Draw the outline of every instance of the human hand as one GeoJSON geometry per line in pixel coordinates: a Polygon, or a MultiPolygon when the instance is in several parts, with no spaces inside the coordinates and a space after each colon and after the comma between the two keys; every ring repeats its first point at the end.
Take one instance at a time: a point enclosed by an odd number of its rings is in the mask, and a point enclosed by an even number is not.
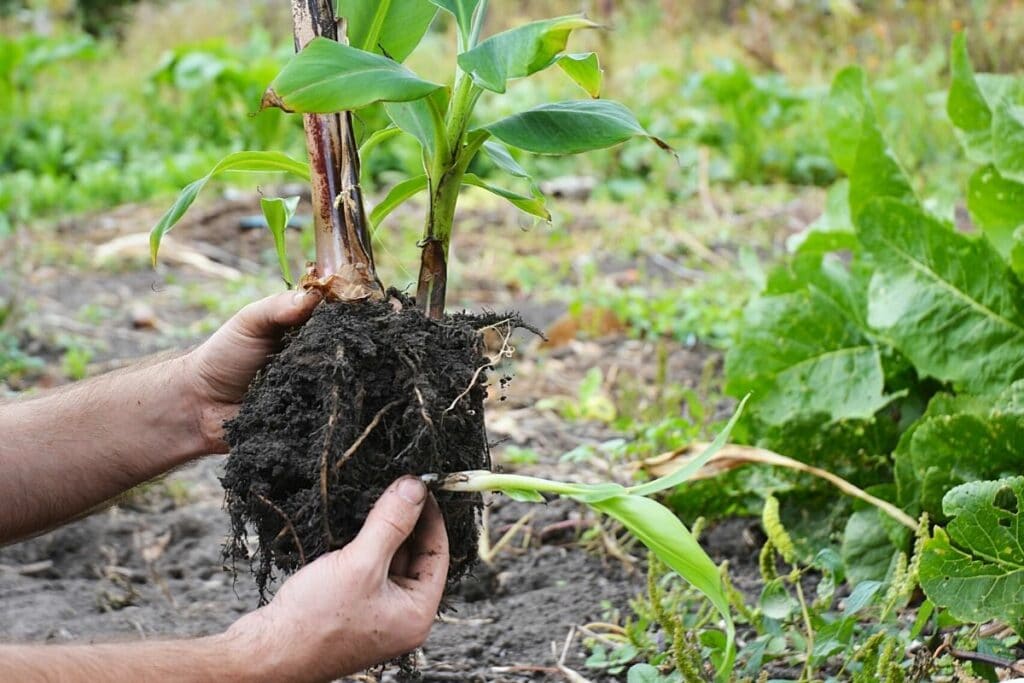
{"type": "Polygon", "coordinates": [[[237,414],[240,402],[255,375],[280,348],[282,336],[290,328],[303,323],[308,319],[321,297],[317,292],[304,290],[297,292],[286,292],[251,303],[242,309],[222,326],[207,340],[184,357],[186,379],[189,383],[193,407],[197,411],[199,427],[210,453],[228,451],[223,439],[223,422],[237,414]]]}
{"type": "Polygon", "coordinates": [[[359,535],[346,547],[318,558],[286,581],[270,604],[238,620],[225,635],[250,666],[258,667],[253,680],[294,681],[327,681],[365,669],[420,647],[428,635],[444,590],[449,560],[448,539],[440,509],[421,481],[412,477],[402,477],[388,488],[372,509],[359,535]]]}

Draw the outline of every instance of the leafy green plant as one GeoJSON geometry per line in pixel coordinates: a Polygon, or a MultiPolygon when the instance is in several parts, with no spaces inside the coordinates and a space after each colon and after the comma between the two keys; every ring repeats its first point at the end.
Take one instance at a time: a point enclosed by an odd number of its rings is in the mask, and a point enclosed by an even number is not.
{"type": "Polygon", "coordinates": [[[925,541],[920,562],[921,586],[931,601],[962,621],[978,624],[997,619],[1011,626],[1019,636],[1024,634],[1024,607],[1020,599],[1024,586],[1024,525],[1021,521],[1021,507],[1024,503],[1024,476],[991,481],[975,481],[952,488],[943,498],[943,513],[951,519],[945,529],[937,526],[932,536],[925,541]]]}
{"type": "Polygon", "coordinates": [[[696,143],[721,150],[728,159],[728,180],[758,182],[780,179],[795,183],[824,185],[835,179],[836,169],[827,156],[826,140],[820,135],[808,135],[814,130],[810,123],[816,115],[817,94],[812,90],[799,90],[790,86],[780,73],[758,75],[734,60],[718,59],[709,70],[691,76],[684,85],[682,96],[696,106],[684,110],[685,131],[696,143]]]}
{"type": "MultiPolygon", "coordinates": [[[[1016,473],[1020,464],[1019,431],[1024,428],[1015,381],[1024,377],[1024,288],[1012,268],[1013,235],[1021,221],[1016,216],[1015,161],[1024,145],[1014,134],[1020,82],[1012,77],[972,74],[962,34],[952,42],[952,82],[946,107],[971,160],[983,165],[968,182],[967,205],[983,234],[965,234],[956,228],[948,215],[931,211],[944,205],[923,199],[884,139],[861,69],[848,68],[835,78],[827,104],[825,122],[834,161],[847,177],[832,190],[824,218],[792,244],[793,256],[768,276],[764,290],[750,302],[726,363],[727,391],[737,396],[752,393],[748,438],[841,472],[861,458],[858,431],[877,430],[892,435],[877,443],[878,465],[858,474],[859,483],[915,515],[924,510],[941,521],[943,493],[956,484],[1016,473]],[[806,434],[831,432],[846,440],[830,444],[835,455],[822,463],[821,444],[808,450],[806,434]]],[[[849,573],[861,579],[878,578],[907,539],[906,531],[890,526],[873,511],[857,511],[847,523],[843,554],[854,566],[849,573]]]]}

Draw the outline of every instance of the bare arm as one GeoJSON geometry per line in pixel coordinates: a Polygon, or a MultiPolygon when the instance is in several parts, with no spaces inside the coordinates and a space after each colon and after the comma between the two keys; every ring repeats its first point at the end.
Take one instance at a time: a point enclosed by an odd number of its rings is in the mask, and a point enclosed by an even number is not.
{"type": "Polygon", "coordinates": [[[313,683],[330,681],[393,658],[422,644],[429,633],[444,587],[448,564],[447,536],[440,510],[419,479],[403,478],[389,488],[374,507],[357,539],[343,549],[324,555],[289,579],[270,604],[239,619],[225,634],[192,640],[75,646],[16,645],[0,646],[0,680],[24,683],[133,683],[137,681],[164,681],[168,683],[232,682],[263,683],[313,683]]]}
{"type": "Polygon", "coordinates": [[[254,677],[244,661],[245,654],[237,642],[223,635],[193,640],[144,642],[118,644],[67,646],[0,646],[0,679],[27,683],[123,682],[146,680],[155,680],[179,683],[204,683],[210,681],[253,681],[254,677]]]}
{"type": "Polygon", "coordinates": [[[78,515],[129,488],[204,454],[223,452],[222,422],[235,414],[250,380],[277,348],[284,330],[307,319],[317,301],[316,296],[286,293],[248,305],[198,348],[180,356],[111,373],[32,399],[0,404],[0,545],[42,531],[78,515]]]}

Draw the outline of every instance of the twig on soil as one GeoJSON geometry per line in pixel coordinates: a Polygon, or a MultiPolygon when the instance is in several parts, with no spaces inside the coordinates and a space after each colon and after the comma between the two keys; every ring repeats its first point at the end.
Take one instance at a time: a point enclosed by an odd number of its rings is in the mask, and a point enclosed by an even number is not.
{"type": "Polygon", "coordinates": [[[306,556],[302,545],[291,519],[288,516],[282,509],[267,498],[254,490],[250,488],[250,493],[258,500],[278,514],[284,522],[285,526],[282,531],[286,530],[290,531],[296,546],[302,566],[306,564],[306,556]]]}
{"type": "MultiPolygon", "coordinates": [[[[570,683],[590,683],[588,679],[569,667],[565,663],[569,650],[576,634],[576,627],[572,625],[567,635],[560,655],[558,658],[557,668],[570,683]]],[[[552,650],[556,647],[553,641],[552,650]]]]}
{"type": "Polygon", "coordinates": [[[468,626],[479,626],[491,624],[495,622],[495,618],[458,618],[446,613],[442,613],[438,615],[437,620],[441,623],[468,626]]]}
{"type": "Polygon", "coordinates": [[[1015,662],[985,653],[980,652],[966,651],[953,648],[950,643],[949,638],[935,650],[932,656],[932,660],[938,658],[942,653],[947,652],[955,659],[976,662],[990,665],[996,668],[1005,669],[1017,675],[1024,675],[1024,667],[1022,667],[1015,662]]]}
{"type": "Polygon", "coordinates": [[[379,410],[371,421],[356,440],[343,454],[333,467],[335,473],[339,472],[341,468],[354,454],[373,430],[377,427],[385,414],[392,408],[401,402],[397,399],[389,403],[379,410]]]}
{"type": "Polygon", "coordinates": [[[9,572],[19,574],[19,575],[29,577],[47,573],[53,568],[54,564],[52,560],[43,560],[41,561],[20,565],[12,565],[0,564],[0,573],[9,572]]]}
{"type": "MultiPolygon", "coordinates": [[[[524,515],[511,526],[492,547],[486,525],[482,531],[480,538],[478,553],[481,561],[488,565],[492,564],[494,560],[504,547],[510,544],[516,534],[532,521],[535,511],[532,510],[524,515]]],[[[489,518],[489,514],[486,508],[484,510],[484,516],[489,518]]]]}
{"type": "MultiPolygon", "coordinates": [[[[790,469],[806,473],[828,481],[845,494],[868,503],[915,532],[918,526],[918,522],[894,505],[870,494],[835,474],[765,449],[728,443],[693,476],[692,480],[706,479],[746,464],[762,464],[790,469]]],[[[695,443],[640,462],[637,466],[655,476],[678,470],[690,460],[690,453],[700,453],[708,444],[695,443]]]]}
{"type": "Polygon", "coordinates": [[[701,145],[698,149],[698,195],[700,200],[701,206],[706,218],[715,221],[720,220],[720,214],[715,206],[711,192],[709,176],[710,164],[710,153],[708,148],[701,145]]]}
{"type": "MultiPolygon", "coordinates": [[[[578,627],[581,632],[585,635],[601,642],[611,647],[616,648],[620,646],[628,640],[627,636],[618,634],[605,634],[595,631],[591,628],[594,624],[583,625],[578,627]]],[[[609,624],[599,624],[602,626],[613,626],[609,624]]]]}

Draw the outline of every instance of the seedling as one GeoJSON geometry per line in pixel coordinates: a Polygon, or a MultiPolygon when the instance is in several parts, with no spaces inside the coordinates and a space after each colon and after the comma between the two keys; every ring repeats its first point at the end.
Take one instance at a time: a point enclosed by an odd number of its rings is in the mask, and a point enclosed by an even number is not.
{"type": "MultiPolygon", "coordinates": [[[[226,158],[207,175],[186,188],[151,233],[154,259],[162,237],[177,223],[209,178],[226,171],[284,171],[311,180],[316,256],[301,280],[302,287],[319,290],[327,301],[252,386],[239,416],[226,426],[232,451],[223,480],[234,531],[227,550],[235,558],[247,558],[246,526],[255,527],[259,548],[251,560],[262,591],[274,567],[287,572],[355,537],[372,501],[398,474],[418,473],[434,481],[448,528],[452,558],[449,580],[458,580],[476,558],[478,526],[467,495],[495,489],[521,500],[543,500],[543,492],[570,497],[618,520],[666,563],[708,596],[723,618],[728,639],[720,670],[725,677],[733,659],[734,631],[719,572],[678,518],[648,496],[681,483],[726,442],[728,428],[695,464],[664,478],[636,486],[571,484],[491,473],[482,413],[487,371],[494,362],[484,355],[480,331],[494,327],[507,337],[521,322],[516,315],[444,315],[447,265],[459,192],[466,185],[487,189],[534,217],[549,218],[542,194],[507,146],[541,154],[573,154],[615,145],[637,136],[650,137],[624,105],[600,99],[601,72],[596,55],[564,52],[571,32],[598,27],[581,15],[535,22],[482,39],[487,0],[407,0],[346,2],[342,14],[350,45],[337,42],[335,14],[329,0],[293,1],[297,55],[269,85],[261,105],[303,114],[310,166],[275,152],[240,152],[226,158]],[[391,124],[365,137],[362,155],[392,136],[409,135],[420,144],[424,172],[397,184],[368,218],[363,208],[359,157],[350,112],[382,102],[391,124]],[[383,287],[375,271],[370,235],[396,206],[423,191],[428,198],[415,303],[383,287]],[[481,125],[472,116],[480,98],[504,94],[510,81],[557,65],[591,97],[547,104],[481,125]],[[401,64],[421,40],[439,8],[455,17],[459,53],[452,88],[422,79],[401,64]],[[497,187],[467,171],[473,159],[481,153],[530,187],[528,196],[497,187]]],[[[287,280],[291,281],[283,234],[297,201],[274,198],[261,202],[287,280]]]]}

